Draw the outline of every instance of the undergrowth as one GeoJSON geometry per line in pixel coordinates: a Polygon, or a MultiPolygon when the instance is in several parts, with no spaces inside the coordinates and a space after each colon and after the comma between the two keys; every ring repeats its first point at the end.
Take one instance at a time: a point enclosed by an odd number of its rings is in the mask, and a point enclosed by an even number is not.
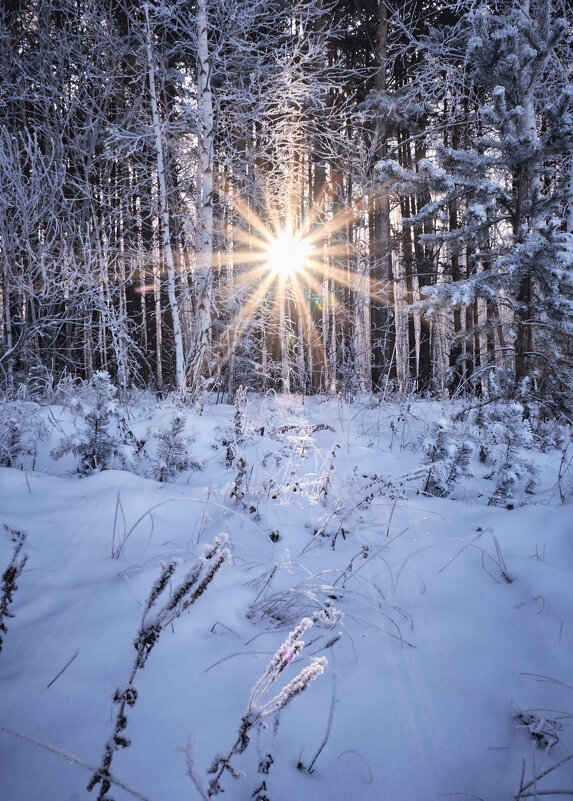
{"type": "Polygon", "coordinates": [[[108,794],[112,784],[110,770],[114,755],[118,750],[130,747],[131,741],[123,735],[127,725],[127,709],[135,705],[138,693],[134,683],[136,675],[145,665],[160,636],[184,612],[191,607],[206,590],[223,564],[230,559],[230,552],[224,545],[226,538],[224,534],[211,545],[202,557],[195,562],[166,598],[164,597],[178,571],[179,561],[175,559],[162,565],[160,575],[153,585],[146,602],[139,631],[134,643],[136,654],[132,668],[125,683],[116,690],[113,699],[116,711],[113,733],[106,744],[100,765],[93,775],[87,787],[89,792],[100,784],[97,801],[113,801],[108,794]]]}
{"type": "Polygon", "coordinates": [[[14,551],[10,562],[2,575],[2,581],[0,591],[0,652],[2,649],[4,637],[7,632],[6,619],[15,617],[9,610],[12,603],[14,594],[17,588],[16,582],[22,573],[28,558],[26,554],[21,554],[26,540],[26,533],[20,530],[16,530],[5,526],[11,535],[11,539],[14,545],[14,551]]]}

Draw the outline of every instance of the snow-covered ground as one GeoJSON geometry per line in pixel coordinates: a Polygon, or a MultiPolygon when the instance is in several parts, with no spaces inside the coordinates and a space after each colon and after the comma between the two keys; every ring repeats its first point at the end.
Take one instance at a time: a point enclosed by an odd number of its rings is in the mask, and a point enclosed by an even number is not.
{"type": "MultiPolygon", "coordinates": [[[[49,455],[74,428],[72,412],[61,407],[25,407],[23,439],[35,432],[18,465],[0,471],[0,574],[9,564],[14,548],[10,530],[25,531],[27,562],[13,595],[0,660],[0,798],[4,801],[75,801],[97,797],[99,787],[88,794],[89,769],[98,767],[118,713],[113,694],[129,680],[144,606],[162,565],[175,557],[181,562],[164,593],[165,599],[214,538],[224,533],[231,556],[196,603],[167,625],[132,683],[139,692],[123,733],[132,744],[115,752],[110,771],[129,791],[113,785],[108,797],[174,801],[201,797],[187,771],[190,744],[195,778],[207,788],[214,756],[231,750],[252,690],[281,644],[304,617],[314,620],[299,654],[283,649],[263,702],[272,698],[318,656],[328,660],[325,669],[275,717],[267,717],[244,752],[231,759],[241,778],[225,772],[220,780],[228,798],[279,801],[432,801],[444,798],[510,799],[548,797],[547,791],[573,792],[573,556],[572,472],[563,442],[542,452],[522,437],[517,474],[525,456],[537,465],[538,481],[531,495],[516,486],[504,503],[488,504],[495,490],[494,456],[479,452],[481,429],[455,430],[470,443],[469,463],[442,498],[427,494],[429,438],[447,429],[454,414],[445,403],[398,403],[250,396],[235,406],[209,404],[195,412],[148,400],[126,410],[127,426],[143,447],[127,440],[123,448],[128,469],[110,469],[77,478],[78,457],[68,450],[58,461],[49,455]],[[185,416],[191,457],[202,468],[182,470],[170,483],[158,483],[157,428],[166,427],[175,412],[185,416]]],[[[451,435],[445,451],[455,457],[455,437],[451,435]]]]}

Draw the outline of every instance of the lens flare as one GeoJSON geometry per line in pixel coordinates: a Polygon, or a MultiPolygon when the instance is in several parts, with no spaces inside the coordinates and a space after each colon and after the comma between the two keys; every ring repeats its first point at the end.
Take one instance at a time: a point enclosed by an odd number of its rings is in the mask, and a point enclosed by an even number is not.
{"type": "Polygon", "coordinates": [[[357,269],[365,260],[360,258],[362,239],[348,237],[348,231],[356,228],[355,223],[376,207],[376,198],[358,208],[344,207],[332,214],[327,213],[335,187],[326,184],[305,213],[295,219],[286,209],[280,214],[274,197],[265,197],[262,209],[258,213],[228,181],[217,192],[233,211],[234,225],[222,229],[225,236],[231,235],[233,244],[216,254],[212,266],[227,264],[230,291],[236,296],[237,304],[216,345],[217,373],[222,372],[242,338],[258,318],[260,328],[269,326],[265,347],[275,348],[275,358],[278,342],[283,365],[288,364],[281,379],[287,388],[289,349],[304,358],[304,347],[309,354],[310,375],[326,376],[328,381],[329,365],[325,344],[334,333],[335,321],[334,311],[339,301],[336,286],[344,293],[351,292],[365,296],[365,309],[370,302],[384,306],[388,296],[387,284],[357,269]]]}
{"type": "Polygon", "coordinates": [[[302,270],[306,264],[310,254],[308,244],[296,236],[287,232],[282,232],[272,241],[266,250],[266,261],[267,267],[279,276],[286,278],[291,277],[302,270]]]}

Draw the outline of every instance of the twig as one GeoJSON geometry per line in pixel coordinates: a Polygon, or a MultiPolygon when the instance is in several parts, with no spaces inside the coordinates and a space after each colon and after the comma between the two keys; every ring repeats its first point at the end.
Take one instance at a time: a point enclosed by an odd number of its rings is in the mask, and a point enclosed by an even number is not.
{"type": "MultiPolygon", "coordinates": [[[[5,732],[63,758],[70,762],[86,769],[92,772],[96,771],[96,768],[75,755],[51,745],[42,742],[6,727],[0,725],[0,730],[5,732]]],[[[148,797],[143,795],[117,779],[111,773],[107,773],[107,777],[110,782],[141,801],[152,801],[148,797]]]]}
{"type": "Polygon", "coordinates": [[[442,573],[448,567],[452,564],[455,559],[478,540],[479,540],[483,533],[483,531],[479,531],[477,535],[476,535],[471,542],[466,542],[466,544],[443,565],[438,572],[438,574],[442,573]]]}
{"type": "MultiPolygon", "coordinates": [[[[528,783],[523,786],[516,798],[529,795],[533,795],[533,793],[523,793],[523,791],[533,787],[535,783],[547,775],[573,758],[573,752],[544,771],[537,775],[528,783]]],[[[573,791],[554,791],[554,793],[558,792],[561,794],[573,794],[573,791]]],[[[538,789],[537,794],[552,794],[548,791],[539,791],[538,789]]]]}
{"type": "Polygon", "coordinates": [[[394,501],[388,521],[386,531],[386,537],[388,538],[389,536],[391,524],[394,513],[397,503],[398,498],[395,498],[394,501]]]}
{"type": "Polygon", "coordinates": [[[120,492],[118,491],[117,495],[114,518],[112,537],[112,544],[111,555],[112,559],[117,558],[121,555],[126,538],[126,523],[125,516],[120,498],[120,492]],[[116,529],[118,518],[118,514],[121,509],[122,519],[123,517],[124,538],[122,542],[118,544],[117,551],[115,545],[116,533],[116,529]]]}
{"type": "Polygon", "coordinates": [[[325,733],[322,741],[316,753],[307,768],[308,774],[312,773],[314,764],[327,743],[331,730],[335,706],[336,696],[336,677],[333,672],[332,693],[330,707],[325,733]]]}
{"type": "Polygon", "coordinates": [[[501,549],[501,548],[497,539],[494,535],[493,538],[496,550],[498,559],[498,563],[501,569],[501,574],[504,579],[507,583],[512,583],[513,579],[509,575],[501,549]]]}
{"type": "Polygon", "coordinates": [[[364,764],[368,770],[370,779],[365,783],[372,784],[373,782],[373,775],[370,766],[366,760],[361,754],[354,750],[349,749],[340,753],[337,757],[338,760],[340,757],[348,754],[352,754],[358,757],[364,764]]]}
{"type": "Polygon", "coordinates": [[[58,673],[49,683],[46,687],[47,688],[51,687],[54,682],[59,678],[72,663],[75,660],[79,653],[78,649],[58,673]]]}

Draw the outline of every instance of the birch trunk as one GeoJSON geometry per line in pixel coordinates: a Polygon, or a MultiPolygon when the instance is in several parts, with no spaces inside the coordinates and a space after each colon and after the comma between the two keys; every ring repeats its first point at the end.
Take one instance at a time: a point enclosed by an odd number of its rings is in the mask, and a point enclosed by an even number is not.
{"type": "MultiPolygon", "coordinates": [[[[517,382],[529,376],[532,368],[532,359],[534,347],[532,322],[534,317],[535,291],[531,276],[526,275],[521,278],[517,295],[518,309],[516,317],[515,364],[515,377],[517,382]]],[[[532,212],[538,188],[534,174],[534,164],[532,159],[523,159],[514,177],[516,203],[513,224],[513,232],[516,243],[521,243],[536,228],[532,212]]],[[[523,110],[517,121],[517,126],[520,142],[527,142],[527,148],[531,154],[536,152],[538,145],[537,127],[534,105],[532,67],[521,70],[518,82],[520,104],[523,110]]],[[[537,25],[542,26],[543,9],[548,10],[550,4],[542,2],[537,9],[537,25]]],[[[530,0],[525,0],[522,7],[524,15],[530,16],[530,0]]],[[[521,47],[527,47],[526,41],[521,41],[521,47]]]]}
{"type": "Polygon", "coordinates": [[[354,344],[356,375],[356,383],[361,394],[371,391],[371,341],[370,318],[369,275],[369,265],[368,258],[361,253],[357,259],[356,270],[354,277],[354,344]]]}
{"type": "Polygon", "coordinates": [[[213,101],[211,87],[211,57],[209,48],[206,0],[198,0],[196,21],[198,38],[198,65],[197,92],[198,114],[200,127],[198,144],[199,154],[197,169],[197,256],[196,293],[193,338],[189,362],[190,381],[192,390],[196,392],[200,385],[210,345],[212,295],[213,291],[212,261],[213,241],[213,149],[214,127],[213,101]]]}
{"type": "Polygon", "coordinates": [[[169,306],[172,318],[175,353],[176,387],[178,392],[184,394],[186,390],[186,375],[182,336],[175,281],[175,265],[171,242],[171,233],[162,137],[161,126],[155,81],[155,72],[149,15],[149,3],[143,5],[146,23],[146,45],[149,83],[156,161],[159,196],[160,217],[163,252],[167,274],[167,290],[169,306]]]}
{"type": "Polygon", "coordinates": [[[286,292],[286,286],[284,289],[284,296],[279,297],[279,330],[281,361],[281,382],[282,392],[286,394],[290,393],[290,370],[289,355],[287,321],[285,310],[285,304],[287,303],[286,292]]]}

